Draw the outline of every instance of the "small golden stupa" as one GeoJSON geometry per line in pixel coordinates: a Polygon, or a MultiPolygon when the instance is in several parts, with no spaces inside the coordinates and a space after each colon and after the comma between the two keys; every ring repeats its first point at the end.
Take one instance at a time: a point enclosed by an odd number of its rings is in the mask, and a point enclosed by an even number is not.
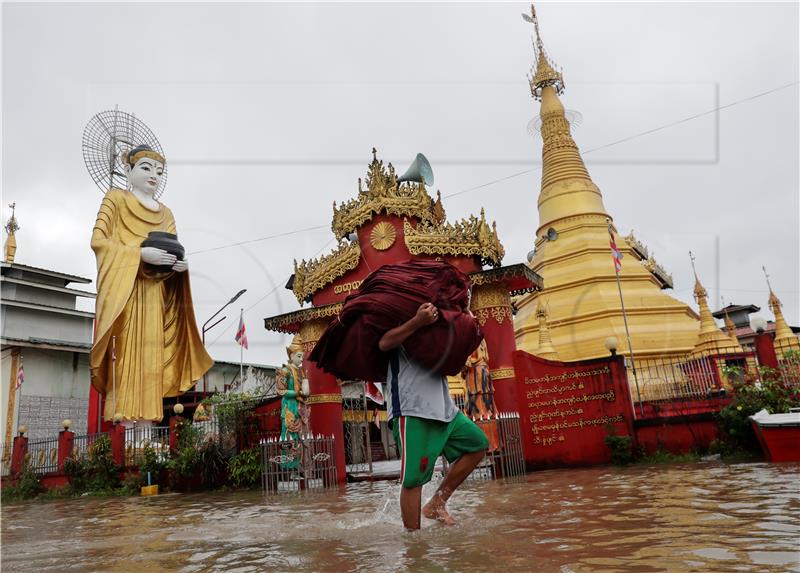
{"type": "Polygon", "coordinates": [[[775,329],[774,346],[778,357],[783,357],[787,351],[800,351],[800,341],[797,336],[792,331],[785,319],[782,312],[782,303],[774,292],[771,286],[768,275],[766,275],[766,269],[764,269],[769,290],[769,295],[768,304],[775,317],[775,329]]]}
{"type": "MultiPolygon", "coordinates": [[[[540,36],[534,8],[529,19],[535,26],[536,69],[529,81],[533,98],[541,101],[541,133],[543,140],[541,189],[538,200],[539,222],[530,268],[544,278],[544,290],[523,296],[516,301],[515,331],[518,348],[537,355],[541,320],[537,312],[540,296],[548,302],[550,338],[560,360],[570,361],[608,356],[604,341],[612,335],[622,341],[626,340],[623,315],[610,246],[608,222],[612,220],[604,205],[600,190],[590,177],[571,132],[564,108],[558,97],[564,90],[563,74],[556,70],[546,53],[540,36]]],[[[694,349],[699,331],[698,315],[688,305],[665,294],[661,289],[671,287],[671,279],[632,235],[620,237],[612,225],[617,246],[624,256],[620,277],[634,354],[642,357],[686,355],[694,349]]],[[[620,344],[621,353],[628,354],[628,344],[620,344]]]]}
{"type": "MultiPolygon", "coordinates": [[[[742,353],[743,350],[737,339],[732,339],[730,335],[722,332],[717,325],[710,311],[707,300],[707,292],[701,283],[694,269],[694,260],[690,252],[695,279],[694,296],[700,310],[700,331],[697,336],[697,341],[692,352],[693,356],[701,356],[715,354],[742,353]]],[[[733,322],[728,325],[729,333],[733,322]]],[[[726,323],[731,322],[728,317],[726,323]]]]}

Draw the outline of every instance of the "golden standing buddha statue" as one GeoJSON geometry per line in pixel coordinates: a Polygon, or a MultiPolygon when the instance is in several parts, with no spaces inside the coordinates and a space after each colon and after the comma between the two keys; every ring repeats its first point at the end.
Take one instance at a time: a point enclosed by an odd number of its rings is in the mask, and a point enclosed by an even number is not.
{"type": "Polygon", "coordinates": [[[104,420],[121,419],[124,423],[160,421],[163,417],[162,398],[186,392],[214,364],[200,340],[193,309],[187,261],[156,247],[142,245],[152,230],[177,234],[173,213],[155,198],[165,163],[165,158],[147,146],[139,146],[128,152],[124,160],[129,190],[112,189],[104,196],[92,234],[91,246],[96,256],[98,270],[95,333],[90,362],[92,384],[97,391],[105,396],[104,420]],[[154,271],[152,265],[159,266],[162,271],[154,271]]]}

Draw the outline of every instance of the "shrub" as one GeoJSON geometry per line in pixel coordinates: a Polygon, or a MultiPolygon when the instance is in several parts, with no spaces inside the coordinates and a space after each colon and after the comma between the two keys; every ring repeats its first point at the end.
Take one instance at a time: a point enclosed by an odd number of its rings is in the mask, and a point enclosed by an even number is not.
{"type": "Polygon", "coordinates": [[[87,492],[109,492],[116,489],[120,486],[119,473],[122,469],[114,463],[111,442],[107,435],[101,435],[89,447],[86,456],[77,458],[70,457],[65,460],[64,471],[70,484],[69,488],[72,494],[79,494],[87,492]]]}
{"type": "Polygon", "coordinates": [[[253,448],[248,450],[245,450],[236,455],[230,460],[229,467],[230,476],[231,480],[236,487],[255,487],[260,483],[261,475],[261,458],[259,448],[253,448]]]}
{"type": "Polygon", "coordinates": [[[634,455],[632,445],[632,438],[629,436],[620,436],[610,433],[604,439],[605,445],[609,447],[611,451],[611,460],[614,465],[626,465],[634,462],[634,455]]]}
{"type": "Polygon", "coordinates": [[[755,373],[746,372],[742,377],[730,378],[733,389],[733,400],[716,415],[723,439],[733,449],[741,449],[753,451],[759,450],[759,445],[751,424],[749,417],[764,408],[771,413],[786,413],[792,407],[800,406],[800,388],[798,384],[781,376],[778,370],[760,366],[755,373]]]}
{"type": "Polygon", "coordinates": [[[11,501],[35,498],[44,491],[40,477],[30,467],[26,462],[17,481],[12,485],[8,485],[0,490],[3,501],[11,501]]]}

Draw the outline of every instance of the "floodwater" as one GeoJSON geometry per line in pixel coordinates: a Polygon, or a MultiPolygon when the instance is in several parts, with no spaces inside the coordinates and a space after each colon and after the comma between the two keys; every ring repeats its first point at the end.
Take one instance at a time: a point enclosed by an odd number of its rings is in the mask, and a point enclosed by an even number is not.
{"type": "Polygon", "coordinates": [[[800,571],[800,464],[707,463],[545,471],[529,474],[517,482],[469,481],[458,491],[449,505],[460,525],[450,528],[426,520],[420,532],[403,532],[399,515],[398,486],[392,482],[354,484],[333,492],[265,497],[259,492],[228,492],[136,498],[83,499],[2,506],[2,572],[91,571],[135,573],[153,571],[201,572],[316,571],[344,572],[535,571],[564,573],[637,571],[779,572],[800,571]]]}

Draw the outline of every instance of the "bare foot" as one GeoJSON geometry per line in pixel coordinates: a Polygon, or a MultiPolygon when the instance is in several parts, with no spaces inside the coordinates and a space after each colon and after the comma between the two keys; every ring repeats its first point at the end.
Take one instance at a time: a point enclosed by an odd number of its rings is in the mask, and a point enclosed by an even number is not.
{"type": "Polygon", "coordinates": [[[444,504],[440,502],[438,504],[435,496],[422,508],[422,515],[426,518],[436,520],[446,525],[451,526],[457,524],[456,520],[448,513],[444,504]]]}

